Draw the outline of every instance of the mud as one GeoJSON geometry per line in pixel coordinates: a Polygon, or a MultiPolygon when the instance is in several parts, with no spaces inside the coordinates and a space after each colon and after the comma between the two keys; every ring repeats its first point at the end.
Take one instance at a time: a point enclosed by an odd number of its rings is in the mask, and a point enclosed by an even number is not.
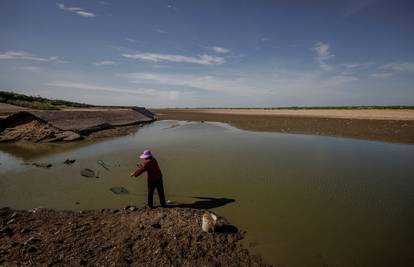
{"type": "Polygon", "coordinates": [[[236,231],[226,231],[226,227],[221,232],[207,233],[201,231],[201,220],[204,210],[184,208],[172,208],[138,209],[134,207],[128,207],[122,210],[81,211],[81,212],[38,209],[30,211],[18,211],[7,208],[0,209],[0,266],[7,266],[77,266],[81,265],[94,266],[106,266],[110,265],[123,266],[266,266],[258,256],[252,256],[238,241],[243,238],[243,234],[233,226],[236,231]]]}
{"type": "MultiPolygon", "coordinates": [[[[414,144],[414,120],[408,120],[404,118],[393,117],[392,119],[380,119],[372,115],[358,118],[351,117],[347,118],[347,113],[342,117],[336,114],[334,115],[339,117],[308,116],[284,115],[277,115],[263,111],[250,113],[246,111],[237,113],[231,110],[217,111],[190,109],[153,109],[159,119],[202,121],[215,121],[228,123],[236,127],[247,130],[269,132],[294,133],[344,137],[369,140],[399,143],[414,144]]],[[[361,109],[359,113],[365,113],[361,109]]]]}

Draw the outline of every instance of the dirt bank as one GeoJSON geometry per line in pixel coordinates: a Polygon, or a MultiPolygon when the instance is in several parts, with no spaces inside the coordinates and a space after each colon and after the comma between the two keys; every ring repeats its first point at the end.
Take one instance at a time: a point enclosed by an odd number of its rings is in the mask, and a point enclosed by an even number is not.
{"type": "Polygon", "coordinates": [[[135,131],[144,124],[155,120],[154,115],[144,108],[136,107],[128,108],[93,108],[71,109],[56,111],[41,111],[37,110],[23,111],[15,113],[0,121],[0,142],[44,142],[67,141],[73,141],[85,138],[92,139],[125,135],[129,134],[135,131]]]}
{"type": "Polygon", "coordinates": [[[0,211],[0,266],[59,265],[77,266],[81,265],[98,266],[116,265],[122,266],[265,266],[259,257],[251,256],[238,242],[242,237],[241,231],[223,231],[219,233],[206,233],[201,231],[201,219],[204,211],[195,209],[183,208],[173,208],[110,210],[76,212],[47,210],[43,209],[31,211],[17,211],[2,207],[0,211]]]}
{"type": "Polygon", "coordinates": [[[263,131],[306,134],[347,137],[361,139],[380,141],[414,144],[414,110],[300,110],[287,110],[217,109],[153,109],[159,119],[187,120],[204,121],[214,121],[225,122],[242,129],[257,131],[263,131]]]}

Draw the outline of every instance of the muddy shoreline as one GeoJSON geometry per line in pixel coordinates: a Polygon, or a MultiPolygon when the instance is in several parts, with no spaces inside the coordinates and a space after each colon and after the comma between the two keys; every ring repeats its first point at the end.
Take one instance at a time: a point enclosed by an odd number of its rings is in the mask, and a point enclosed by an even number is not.
{"type": "MultiPolygon", "coordinates": [[[[159,119],[174,120],[213,121],[224,122],[242,129],[256,131],[289,133],[306,134],[343,137],[388,142],[410,144],[414,144],[414,120],[394,118],[390,119],[386,119],[364,116],[357,118],[350,116],[346,119],[346,114],[343,116],[332,117],[311,115],[307,116],[302,115],[289,115],[285,114],[281,115],[263,110],[259,112],[247,112],[249,111],[236,112],[230,109],[226,110],[186,109],[151,109],[159,119]]],[[[302,114],[307,111],[301,111],[302,114]]],[[[362,113],[365,111],[358,111],[362,113]]]]}
{"type": "Polygon", "coordinates": [[[138,209],[134,207],[129,207],[121,210],[113,210],[107,209],[76,212],[72,211],[59,211],[43,209],[36,209],[29,211],[14,210],[7,208],[0,208],[0,266],[38,266],[42,265],[55,266],[69,265],[104,266],[111,264],[123,266],[266,266],[258,256],[252,256],[238,241],[242,239],[244,234],[235,227],[213,233],[202,232],[201,225],[202,217],[205,211],[196,209],[184,208],[174,208],[138,209]]]}

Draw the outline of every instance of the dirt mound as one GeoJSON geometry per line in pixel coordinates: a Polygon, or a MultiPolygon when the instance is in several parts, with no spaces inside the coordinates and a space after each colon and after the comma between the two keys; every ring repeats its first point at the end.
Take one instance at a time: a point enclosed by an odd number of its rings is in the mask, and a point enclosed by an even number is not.
{"type": "Polygon", "coordinates": [[[195,209],[181,208],[138,209],[89,211],[75,212],[47,210],[43,209],[31,211],[15,211],[4,207],[0,212],[0,265],[10,266],[19,265],[82,265],[105,266],[109,264],[140,266],[264,266],[260,258],[251,255],[237,242],[243,237],[239,231],[228,233],[206,233],[201,231],[201,219],[204,211],[195,209]]]}
{"type": "Polygon", "coordinates": [[[77,140],[82,137],[76,133],[69,131],[62,131],[51,125],[37,120],[33,120],[24,124],[20,124],[14,127],[6,128],[4,131],[0,132],[0,142],[15,142],[19,141],[32,142],[39,142],[66,141],[70,141],[77,140]]]}

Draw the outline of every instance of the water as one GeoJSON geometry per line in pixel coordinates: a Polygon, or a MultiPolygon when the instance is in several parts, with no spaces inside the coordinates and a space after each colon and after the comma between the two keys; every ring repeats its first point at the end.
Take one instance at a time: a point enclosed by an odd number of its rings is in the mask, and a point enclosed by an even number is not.
{"type": "Polygon", "coordinates": [[[164,174],[167,199],[183,203],[194,203],[196,197],[204,197],[234,199],[235,201],[213,209],[219,214],[224,216],[247,233],[244,243],[253,253],[262,255],[267,262],[280,266],[410,266],[414,261],[414,146],[328,137],[271,133],[257,133],[235,129],[225,124],[167,121],[159,121],[143,128],[133,135],[92,142],[88,141],[64,145],[41,145],[21,146],[0,144],[0,205],[21,209],[40,207],[77,210],[82,209],[119,208],[128,205],[145,205],[146,187],[145,177],[129,178],[129,173],[134,170],[140,152],[146,148],[151,148],[158,159],[164,174]],[[98,171],[99,178],[85,178],[79,174],[84,167],[98,171]],[[20,164],[23,162],[45,162],[54,164],[52,168],[46,169],[20,164]],[[130,193],[117,195],[108,189],[119,186],[126,188],[130,193]],[[68,166],[62,163],[67,157],[78,160],[72,165],[68,166]],[[109,165],[109,172],[99,165],[98,159],[109,165]]]}

